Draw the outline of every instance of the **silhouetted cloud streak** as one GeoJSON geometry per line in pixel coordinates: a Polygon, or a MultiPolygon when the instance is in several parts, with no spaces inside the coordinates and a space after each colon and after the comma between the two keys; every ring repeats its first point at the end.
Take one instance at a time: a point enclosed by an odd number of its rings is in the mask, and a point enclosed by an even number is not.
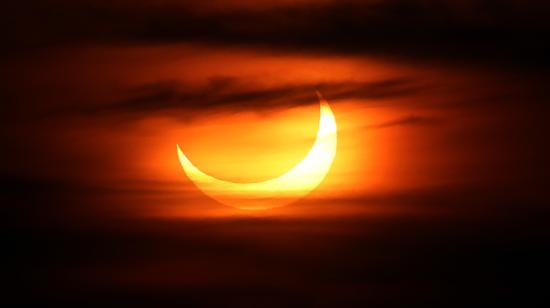
{"type": "Polygon", "coordinates": [[[179,111],[195,111],[199,110],[214,111],[218,109],[237,111],[242,110],[254,110],[258,111],[310,104],[316,101],[315,90],[321,91],[326,98],[334,102],[341,100],[379,100],[389,98],[405,97],[426,89],[428,86],[406,78],[395,78],[371,82],[358,82],[354,81],[326,83],[296,84],[290,84],[271,87],[256,86],[237,78],[220,77],[214,78],[204,87],[191,87],[175,81],[167,81],[146,85],[130,90],[126,100],[84,108],[83,113],[118,114],[135,114],[168,111],[172,113],[179,111]]]}
{"type": "Polygon", "coordinates": [[[443,122],[441,119],[414,115],[399,118],[389,121],[374,125],[367,126],[367,128],[372,129],[376,129],[392,127],[396,126],[419,125],[427,125],[429,126],[442,124],[443,122]]]}

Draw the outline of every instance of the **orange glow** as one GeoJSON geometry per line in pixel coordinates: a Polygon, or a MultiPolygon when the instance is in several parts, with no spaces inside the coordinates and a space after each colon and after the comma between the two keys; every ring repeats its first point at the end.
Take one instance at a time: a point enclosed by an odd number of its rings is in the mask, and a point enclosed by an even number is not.
{"type": "Polygon", "coordinates": [[[39,143],[47,137],[34,130],[35,146],[49,150],[48,156],[64,158],[64,164],[44,164],[27,168],[39,169],[43,177],[55,175],[121,192],[101,196],[120,210],[130,215],[172,218],[241,215],[296,215],[300,216],[350,214],[366,211],[377,205],[354,206],[340,200],[449,185],[455,182],[477,180],[468,175],[480,157],[455,140],[463,140],[468,131],[482,129],[486,121],[482,116],[436,107],[450,102],[458,89],[461,94],[474,82],[471,72],[456,70],[450,71],[365,57],[274,53],[263,50],[231,48],[208,48],[202,45],[183,44],[170,46],[103,48],[99,47],[65,51],[63,70],[53,64],[41,64],[36,60],[26,63],[36,69],[33,82],[45,93],[39,99],[55,103],[72,101],[77,96],[85,103],[124,102],[151,94],[139,92],[165,82],[175,85],[175,92],[208,91],[213,87],[222,93],[260,89],[277,93],[281,88],[311,93],[311,104],[306,96],[282,96],[272,101],[260,98],[252,104],[225,102],[212,108],[188,108],[185,95],[168,102],[169,109],[138,110],[123,117],[115,113],[91,117],[71,116],[61,122],[47,122],[49,132],[57,138],[46,147],[39,143]],[[207,198],[182,174],[181,165],[174,154],[174,144],[180,144],[187,158],[203,172],[221,180],[239,183],[261,182],[280,177],[299,163],[312,147],[318,130],[319,106],[314,103],[314,90],[318,87],[330,102],[338,127],[337,153],[328,174],[316,189],[293,205],[262,212],[238,211],[207,198]],[[427,122],[400,125],[391,123],[412,116],[427,118],[427,122]],[[385,87],[400,92],[391,86],[394,81],[405,84],[405,94],[387,95],[385,87]],[[87,75],[86,85],[66,76],[87,75]],[[356,84],[367,89],[363,94],[352,95],[356,84]],[[83,171],[73,167],[72,160],[87,168],[83,171]],[[67,96],[60,100],[50,97],[48,93],[67,96]],[[62,83],[72,91],[60,91],[58,83],[62,83]],[[433,84],[442,85],[427,91],[421,89],[433,84]],[[408,84],[413,87],[412,93],[406,94],[408,84]],[[316,207],[305,204],[316,199],[316,207]],[[339,85],[331,90],[327,84],[339,85]],[[413,91],[418,84],[421,90],[413,91]]]}

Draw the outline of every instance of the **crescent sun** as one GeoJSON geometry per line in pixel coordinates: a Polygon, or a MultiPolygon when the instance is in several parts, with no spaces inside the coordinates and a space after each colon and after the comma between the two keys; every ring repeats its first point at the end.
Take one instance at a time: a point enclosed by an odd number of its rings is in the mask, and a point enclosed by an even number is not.
{"type": "Polygon", "coordinates": [[[328,173],[336,155],[337,139],[337,128],[334,115],[327,101],[317,92],[320,103],[320,116],[318,132],[312,147],[306,156],[290,170],[278,177],[264,181],[252,183],[237,183],[218,179],[203,172],[190,161],[178,145],[176,145],[178,157],[181,165],[188,178],[205,194],[220,203],[240,209],[253,210],[259,210],[283,206],[303,197],[312,191],[321,183],[328,173]]]}

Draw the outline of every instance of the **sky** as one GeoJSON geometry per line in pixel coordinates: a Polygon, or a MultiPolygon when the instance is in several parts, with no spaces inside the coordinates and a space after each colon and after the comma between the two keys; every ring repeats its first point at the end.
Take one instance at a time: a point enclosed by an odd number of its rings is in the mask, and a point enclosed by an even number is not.
{"type": "Polygon", "coordinates": [[[157,306],[172,303],[191,306],[386,306],[464,306],[474,302],[490,304],[541,299],[545,290],[533,277],[546,275],[548,254],[543,249],[550,232],[547,226],[549,196],[548,95],[549,68],[545,39],[550,31],[550,5],[544,2],[392,0],[175,1],[27,0],[3,5],[1,16],[4,45],[0,51],[1,149],[2,214],[10,236],[8,253],[12,303],[135,303],[157,306]],[[179,165],[175,144],[179,144],[193,163],[208,174],[227,181],[250,183],[280,176],[302,160],[312,145],[318,128],[319,106],[316,90],[330,103],[338,126],[337,156],[324,181],[308,196],[281,208],[255,212],[238,210],[209,199],[191,182],[179,165]]]}

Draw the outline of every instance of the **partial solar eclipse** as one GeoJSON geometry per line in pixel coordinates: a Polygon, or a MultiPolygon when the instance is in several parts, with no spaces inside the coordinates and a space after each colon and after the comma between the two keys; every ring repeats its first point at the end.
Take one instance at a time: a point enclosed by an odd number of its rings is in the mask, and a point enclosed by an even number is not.
{"type": "Polygon", "coordinates": [[[321,183],[328,173],[336,155],[337,139],[337,128],[334,115],[327,101],[317,92],[320,103],[320,118],[318,132],[312,147],[304,159],[287,172],[280,176],[269,180],[253,183],[237,183],[218,179],[203,172],[194,165],[186,156],[177,144],[177,152],[181,166],[188,177],[204,194],[223,204],[244,210],[260,210],[283,206],[303,197],[312,191],[321,183]]]}

